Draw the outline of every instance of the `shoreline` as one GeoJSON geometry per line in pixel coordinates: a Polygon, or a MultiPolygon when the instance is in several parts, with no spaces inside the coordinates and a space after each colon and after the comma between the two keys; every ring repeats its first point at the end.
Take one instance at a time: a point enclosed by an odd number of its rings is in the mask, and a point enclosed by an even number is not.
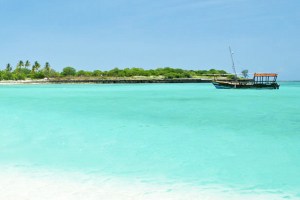
{"type": "Polygon", "coordinates": [[[164,182],[162,183],[148,182],[142,179],[135,178],[131,179],[124,178],[105,175],[85,174],[83,173],[52,170],[40,170],[31,168],[23,169],[11,167],[7,168],[0,167],[0,184],[1,188],[0,198],[8,200],[22,199],[41,200],[39,199],[54,200],[76,200],[85,199],[96,200],[100,199],[115,200],[154,200],[158,199],[171,200],[181,200],[190,199],[199,200],[203,199],[218,200],[237,200],[241,199],[250,200],[278,200],[287,197],[293,199],[294,194],[270,190],[251,191],[245,192],[240,192],[234,188],[218,185],[192,185],[188,183],[180,182],[164,182]]]}
{"type": "Polygon", "coordinates": [[[48,79],[34,80],[5,80],[0,81],[0,85],[27,84],[138,84],[149,83],[153,84],[158,83],[210,83],[213,81],[209,79],[191,78],[179,78],[177,79],[52,79],[46,80],[48,79]]]}

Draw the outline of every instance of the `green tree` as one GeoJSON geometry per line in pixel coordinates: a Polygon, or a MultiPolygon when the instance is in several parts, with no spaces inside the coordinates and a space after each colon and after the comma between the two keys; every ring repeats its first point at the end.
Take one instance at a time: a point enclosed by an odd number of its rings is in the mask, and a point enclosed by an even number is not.
{"type": "Polygon", "coordinates": [[[54,78],[55,77],[59,77],[60,75],[61,74],[57,72],[53,69],[50,69],[49,76],[50,77],[54,78]]]}
{"type": "Polygon", "coordinates": [[[92,76],[102,76],[102,72],[100,70],[96,70],[92,72],[92,76]]]}
{"type": "Polygon", "coordinates": [[[25,80],[26,79],[26,75],[23,73],[19,73],[21,72],[17,73],[14,73],[13,75],[13,79],[16,80],[25,80]]]}
{"type": "Polygon", "coordinates": [[[36,60],[34,64],[36,70],[37,72],[40,68],[41,66],[36,60]]]}
{"type": "Polygon", "coordinates": [[[118,77],[118,75],[120,71],[120,69],[119,68],[115,68],[113,69],[108,71],[107,74],[109,76],[114,77],[118,77]]]}
{"type": "Polygon", "coordinates": [[[45,70],[50,71],[51,67],[48,61],[47,63],[46,61],[45,66],[45,70]]]}
{"type": "Polygon", "coordinates": [[[34,72],[36,73],[31,74],[31,78],[36,79],[41,79],[45,78],[45,75],[43,71],[41,70],[39,71],[34,72]]]}
{"type": "Polygon", "coordinates": [[[87,75],[87,72],[83,70],[79,70],[76,74],[77,76],[82,77],[87,75]]]}
{"type": "Polygon", "coordinates": [[[24,67],[24,62],[21,60],[20,60],[17,65],[18,68],[20,68],[24,67]]]}
{"type": "Polygon", "coordinates": [[[40,68],[41,66],[36,60],[34,64],[32,67],[32,73],[34,73],[38,71],[40,68]]]}
{"type": "Polygon", "coordinates": [[[29,68],[31,64],[29,60],[28,59],[25,63],[25,68],[29,68]]]}
{"type": "Polygon", "coordinates": [[[15,70],[14,71],[15,73],[19,73],[21,69],[24,65],[23,61],[21,59],[17,64],[15,70]]]}
{"type": "Polygon", "coordinates": [[[26,68],[19,68],[21,69],[17,69],[12,73],[15,74],[21,75],[22,73],[22,76],[17,76],[19,77],[23,77],[23,75],[26,79],[26,77],[30,77],[31,72],[32,71],[26,68]]]}
{"type": "Polygon", "coordinates": [[[248,70],[244,70],[241,72],[244,78],[247,78],[248,77],[248,73],[249,71],[248,70]]]}
{"type": "Polygon", "coordinates": [[[49,62],[46,62],[44,68],[43,72],[44,70],[44,75],[49,79],[50,74],[51,70],[51,66],[50,66],[49,62]]]}
{"type": "Polygon", "coordinates": [[[11,72],[9,71],[2,71],[1,75],[1,79],[4,80],[13,80],[13,76],[11,72]]]}
{"type": "Polygon", "coordinates": [[[12,70],[12,68],[9,62],[6,66],[6,70],[7,72],[11,72],[12,70]]]}
{"type": "Polygon", "coordinates": [[[62,72],[61,74],[64,76],[75,76],[76,74],[76,69],[72,67],[65,67],[62,72]]]}

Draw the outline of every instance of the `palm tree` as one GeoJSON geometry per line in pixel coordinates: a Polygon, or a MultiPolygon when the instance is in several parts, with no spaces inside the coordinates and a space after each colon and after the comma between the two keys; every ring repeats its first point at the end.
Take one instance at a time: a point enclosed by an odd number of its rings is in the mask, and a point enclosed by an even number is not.
{"type": "Polygon", "coordinates": [[[21,68],[24,66],[24,63],[21,59],[17,65],[20,69],[21,68]]]}
{"type": "Polygon", "coordinates": [[[39,70],[41,66],[36,60],[35,63],[36,64],[34,64],[36,68],[36,70],[39,70]]]}
{"type": "Polygon", "coordinates": [[[25,63],[25,68],[31,67],[30,66],[31,64],[29,60],[28,59],[25,63]]]}
{"type": "Polygon", "coordinates": [[[45,70],[49,72],[51,69],[51,67],[49,63],[50,62],[46,62],[45,66],[45,70]]]}
{"type": "Polygon", "coordinates": [[[49,79],[49,78],[51,67],[48,61],[47,63],[46,61],[44,69],[46,73],[47,78],[49,79]]]}
{"type": "Polygon", "coordinates": [[[36,69],[35,64],[33,65],[32,66],[31,72],[34,73],[36,69]]]}
{"type": "Polygon", "coordinates": [[[7,72],[11,72],[12,70],[12,68],[9,62],[6,66],[6,70],[7,72]]]}
{"type": "Polygon", "coordinates": [[[36,60],[34,64],[32,67],[32,72],[34,73],[40,69],[40,65],[36,60]]]}

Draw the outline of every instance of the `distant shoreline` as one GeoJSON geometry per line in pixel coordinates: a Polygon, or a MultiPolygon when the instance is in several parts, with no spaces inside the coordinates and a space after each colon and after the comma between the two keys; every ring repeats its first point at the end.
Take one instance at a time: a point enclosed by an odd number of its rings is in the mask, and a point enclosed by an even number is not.
{"type": "Polygon", "coordinates": [[[0,85],[10,85],[17,84],[21,85],[26,84],[129,84],[150,83],[201,83],[210,83],[213,81],[209,79],[191,78],[177,78],[175,79],[54,79],[26,80],[4,80],[0,81],[0,85]]]}

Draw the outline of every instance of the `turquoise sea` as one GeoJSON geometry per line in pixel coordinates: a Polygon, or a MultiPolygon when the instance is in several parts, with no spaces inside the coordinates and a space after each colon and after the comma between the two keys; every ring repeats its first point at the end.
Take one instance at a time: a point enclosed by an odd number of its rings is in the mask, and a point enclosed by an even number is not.
{"type": "MultiPolygon", "coordinates": [[[[239,199],[254,198],[263,195],[265,199],[300,199],[300,82],[282,82],[280,90],[217,90],[210,84],[168,84],[92,85],[0,85],[0,168],[6,177],[15,171],[37,177],[34,172],[38,170],[41,177],[43,173],[62,174],[74,173],[85,176],[85,180],[77,179],[83,186],[85,182],[94,182],[101,185],[101,181],[112,179],[168,188],[166,191],[157,193],[156,199],[177,199],[176,190],[181,190],[187,195],[191,188],[195,199],[214,199],[207,196],[200,196],[200,192],[219,193],[218,199],[230,199],[231,194],[239,199]],[[102,177],[99,181],[96,177],[102,177]]],[[[136,198],[133,193],[131,199],[146,199],[157,192],[153,187],[150,194],[144,191],[136,198]]],[[[115,190],[110,185],[110,190],[115,190]]]]}

